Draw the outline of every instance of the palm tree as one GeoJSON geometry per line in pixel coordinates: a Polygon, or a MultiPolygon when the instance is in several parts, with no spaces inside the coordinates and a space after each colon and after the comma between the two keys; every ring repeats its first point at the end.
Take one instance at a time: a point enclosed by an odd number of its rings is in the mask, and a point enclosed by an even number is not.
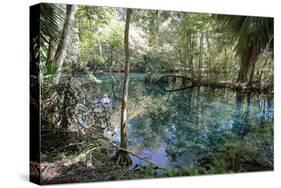
{"type": "Polygon", "coordinates": [[[30,44],[31,44],[30,53],[31,54],[30,58],[33,66],[37,64],[39,65],[39,61],[43,61],[47,63],[43,65],[49,65],[54,63],[55,61],[57,68],[56,74],[54,80],[54,82],[56,85],[59,81],[60,76],[67,49],[69,45],[70,41],[70,37],[72,32],[72,28],[74,23],[74,16],[77,10],[77,5],[67,5],[65,10],[64,6],[60,5],[52,4],[42,3],[39,8],[37,18],[34,15],[31,19],[30,44]],[[37,63],[35,63],[35,58],[37,63]],[[63,22],[64,24],[62,28],[63,22]]]}
{"type": "Polygon", "coordinates": [[[61,28],[62,22],[63,24],[65,11],[63,7],[64,6],[53,4],[42,3],[41,5],[40,3],[40,37],[41,41],[40,45],[42,49],[46,52],[48,52],[48,56],[44,57],[45,59],[49,60],[49,54],[50,46],[51,41],[57,43],[58,43],[60,39],[61,28]]]}
{"type": "Polygon", "coordinates": [[[218,18],[232,34],[232,38],[236,43],[235,49],[236,55],[240,57],[241,62],[238,76],[237,81],[241,83],[247,83],[251,84],[254,72],[255,67],[255,63],[261,53],[265,50],[273,51],[273,18],[256,17],[246,16],[228,16],[224,15],[222,16],[218,16],[218,18]],[[251,72],[250,79],[249,76],[250,71],[251,72]]]}
{"type": "MultiPolygon", "coordinates": [[[[64,11],[62,7],[55,4],[51,4],[43,3],[31,10],[30,19],[30,54],[31,62],[36,59],[37,59],[38,61],[39,57],[40,48],[47,53],[49,45],[49,41],[51,38],[56,41],[59,41],[59,36],[58,34],[60,26],[63,20],[63,17],[64,11]]],[[[44,56],[40,58],[48,58],[44,56]]]]}
{"type": "Polygon", "coordinates": [[[75,19],[75,14],[77,10],[78,6],[76,5],[67,5],[66,10],[66,15],[64,25],[60,39],[59,43],[58,44],[54,60],[57,64],[58,67],[54,81],[55,84],[58,84],[60,78],[63,65],[66,54],[67,49],[70,43],[71,36],[74,23],[75,19]]]}
{"type": "MultiPolygon", "coordinates": [[[[40,53],[42,50],[46,51],[48,47],[48,42],[49,38],[54,36],[57,31],[58,25],[61,20],[60,11],[56,5],[52,4],[41,4],[30,7],[30,36],[29,40],[30,46],[30,131],[30,161],[36,162],[40,163],[40,134],[38,134],[40,130],[40,112],[40,81],[39,76],[40,68],[40,61],[42,57],[40,53]]],[[[31,181],[37,182],[41,181],[37,177],[31,176],[31,181]]]]}

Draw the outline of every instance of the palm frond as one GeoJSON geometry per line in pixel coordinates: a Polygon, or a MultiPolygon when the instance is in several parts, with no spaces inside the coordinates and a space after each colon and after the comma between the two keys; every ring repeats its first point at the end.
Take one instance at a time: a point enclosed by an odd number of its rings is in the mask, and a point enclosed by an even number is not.
{"type": "Polygon", "coordinates": [[[47,4],[43,3],[40,7],[40,37],[41,43],[40,41],[41,48],[45,51],[49,50],[48,49],[49,40],[51,39],[56,41],[57,42],[59,41],[60,33],[60,29],[61,25],[63,22],[64,9],[61,5],[51,4],[47,4]]]}
{"type": "Polygon", "coordinates": [[[232,39],[237,43],[235,48],[237,56],[243,57],[247,55],[253,49],[255,50],[256,58],[263,50],[267,49],[271,51],[273,50],[273,18],[256,17],[246,16],[237,16],[225,15],[221,15],[216,17],[228,30],[232,32],[232,39]]]}

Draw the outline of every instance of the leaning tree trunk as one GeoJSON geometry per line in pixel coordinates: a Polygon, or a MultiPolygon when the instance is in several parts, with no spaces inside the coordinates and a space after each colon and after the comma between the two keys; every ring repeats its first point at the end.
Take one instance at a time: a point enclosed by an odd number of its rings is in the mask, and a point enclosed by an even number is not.
{"type": "Polygon", "coordinates": [[[49,42],[49,46],[48,50],[47,59],[48,62],[53,62],[55,58],[56,50],[58,46],[58,43],[55,39],[51,38],[49,42]]]}
{"type": "Polygon", "coordinates": [[[71,36],[72,32],[73,25],[75,20],[75,17],[74,17],[77,10],[77,5],[67,5],[66,12],[66,16],[64,25],[61,38],[56,53],[54,61],[56,62],[58,67],[56,75],[54,79],[54,83],[57,84],[59,83],[60,78],[64,60],[65,58],[67,49],[70,43],[71,36]]]}
{"type": "MultiPolygon", "coordinates": [[[[126,128],[127,119],[127,115],[128,103],[127,105],[128,99],[128,95],[129,75],[130,62],[129,59],[129,32],[130,18],[132,10],[131,9],[127,9],[126,14],[126,20],[124,36],[124,40],[125,58],[125,65],[124,76],[123,95],[122,102],[121,117],[120,132],[121,140],[120,147],[126,149],[128,148],[128,142],[126,128]]],[[[117,164],[119,164],[130,165],[132,162],[128,153],[123,150],[119,150],[118,155],[117,164]]]]}

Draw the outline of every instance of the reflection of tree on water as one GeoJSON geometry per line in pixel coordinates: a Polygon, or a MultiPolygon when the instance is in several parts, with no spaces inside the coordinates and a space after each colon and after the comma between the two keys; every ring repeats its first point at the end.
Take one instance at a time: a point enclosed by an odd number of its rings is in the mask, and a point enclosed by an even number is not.
{"type": "MultiPolygon", "coordinates": [[[[165,93],[158,88],[152,85],[144,86],[142,79],[136,79],[132,76],[129,94],[129,120],[128,125],[129,147],[135,152],[144,156],[151,157],[155,163],[162,161],[164,166],[171,167],[179,167],[197,165],[207,169],[214,163],[221,165],[226,165],[225,169],[232,171],[239,169],[249,170],[272,169],[273,153],[273,142],[272,137],[273,127],[273,107],[272,98],[264,94],[253,94],[241,93],[223,89],[196,88],[175,92],[165,93]],[[238,164],[242,168],[237,168],[238,164]],[[258,148],[253,151],[253,148],[258,148]]],[[[110,91],[109,85],[103,83],[101,91],[110,91]]],[[[117,95],[119,86],[117,84],[115,87],[117,95]]]]}
{"type": "MultiPolygon", "coordinates": [[[[261,129],[259,120],[256,116],[259,111],[265,110],[265,108],[258,108],[258,104],[260,99],[248,94],[236,93],[228,91],[221,92],[205,91],[200,88],[171,94],[168,101],[165,97],[156,99],[141,117],[138,117],[138,123],[134,124],[130,130],[131,138],[139,137],[138,142],[143,142],[145,147],[154,147],[164,142],[166,143],[166,154],[169,158],[171,164],[178,166],[191,164],[208,162],[210,157],[223,155],[229,146],[229,142],[238,144],[243,144],[249,139],[253,140],[250,142],[255,142],[256,137],[249,137],[249,134],[255,134],[256,130],[261,129]]],[[[267,121],[271,122],[270,118],[267,118],[267,121]]],[[[264,112],[262,116],[267,116],[264,112]]],[[[262,122],[263,126],[266,122],[262,122]]],[[[245,153],[247,156],[249,153],[245,153]]]]}
{"type": "Polygon", "coordinates": [[[250,99],[250,94],[248,94],[245,96],[243,96],[241,92],[237,92],[236,95],[236,111],[234,115],[234,121],[232,129],[233,133],[234,133],[242,139],[249,133],[251,124],[249,124],[249,117],[248,119],[249,114],[251,98],[250,99]]]}

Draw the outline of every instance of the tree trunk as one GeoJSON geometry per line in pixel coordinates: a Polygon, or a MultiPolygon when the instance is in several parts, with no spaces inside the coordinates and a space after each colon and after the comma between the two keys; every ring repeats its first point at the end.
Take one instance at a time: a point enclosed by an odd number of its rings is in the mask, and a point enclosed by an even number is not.
{"type": "Polygon", "coordinates": [[[225,65],[224,70],[224,76],[226,81],[228,78],[228,61],[227,52],[226,43],[224,47],[224,54],[225,58],[224,62],[225,60],[224,65],[225,65]]]}
{"type": "Polygon", "coordinates": [[[208,64],[207,62],[208,67],[208,71],[207,75],[208,73],[208,78],[211,78],[211,74],[210,73],[212,70],[211,66],[212,54],[214,53],[212,53],[210,41],[209,36],[208,30],[207,30],[205,38],[207,44],[208,54],[208,64]]]}
{"type": "Polygon", "coordinates": [[[58,46],[58,42],[51,38],[49,42],[49,46],[48,50],[47,61],[49,62],[53,62],[55,57],[56,51],[58,46]]]}
{"type": "Polygon", "coordinates": [[[199,49],[199,58],[198,62],[199,60],[198,65],[199,63],[198,68],[198,77],[199,81],[201,79],[202,67],[202,58],[203,54],[202,56],[203,50],[203,41],[204,35],[202,31],[200,38],[199,49]]]}
{"type": "Polygon", "coordinates": [[[248,66],[249,62],[246,62],[242,60],[240,66],[238,76],[237,82],[242,83],[246,83],[248,81],[249,65],[248,66]]]}
{"type": "Polygon", "coordinates": [[[250,87],[252,84],[253,79],[255,70],[255,64],[257,63],[253,62],[252,65],[251,69],[252,67],[250,76],[248,84],[250,87]]]}
{"type": "Polygon", "coordinates": [[[103,56],[102,45],[100,41],[99,42],[99,50],[100,56],[103,56]]]}
{"type": "Polygon", "coordinates": [[[187,60],[189,65],[189,69],[191,76],[192,79],[194,79],[194,75],[193,62],[193,55],[191,51],[192,49],[193,51],[193,43],[195,42],[193,42],[191,34],[189,37],[187,34],[187,46],[186,44],[188,53],[187,56],[187,60]]]}
{"type": "Polygon", "coordinates": [[[113,46],[111,46],[110,49],[110,64],[113,65],[113,46]]]}
{"type": "MultiPolygon", "coordinates": [[[[122,104],[121,113],[121,117],[120,132],[121,140],[120,147],[126,149],[128,148],[128,142],[126,128],[127,119],[128,101],[128,96],[129,76],[130,63],[129,58],[129,32],[130,18],[132,10],[131,9],[127,9],[126,14],[126,21],[124,35],[124,40],[125,60],[124,80],[123,91],[122,104]]],[[[118,164],[120,163],[126,165],[130,165],[132,162],[129,155],[126,151],[120,150],[119,149],[117,162],[118,164]]]]}
{"type": "Polygon", "coordinates": [[[64,25],[61,38],[56,53],[54,61],[57,63],[58,67],[56,75],[54,79],[54,83],[57,84],[59,83],[60,78],[62,69],[66,54],[67,49],[70,43],[71,36],[72,32],[72,28],[75,20],[75,17],[74,17],[77,10],[77,5],[67,5],[66,12],[66,16],[64,25]]]}
{"type": "Polygon", "coordinates": [[[238,76],[237,82],[242,83],[244,83],[248,82],[249,73],[251,65],[255,62],[257,54],[256,49],[254,47],[250,47],[249,52],[242,56],[241,59],[241,63],[238,76]]]}
{"type": "Polygon", "coordinates": [[[264,69],[267,63],[267,61],[268,61],[270,56],[268,56],[265,60],[264,64],[261,69],[260,74],[256,77],[259,77],[257,79],[257,83],[261,84],[261,80],[263,72],[264,69]]]}

